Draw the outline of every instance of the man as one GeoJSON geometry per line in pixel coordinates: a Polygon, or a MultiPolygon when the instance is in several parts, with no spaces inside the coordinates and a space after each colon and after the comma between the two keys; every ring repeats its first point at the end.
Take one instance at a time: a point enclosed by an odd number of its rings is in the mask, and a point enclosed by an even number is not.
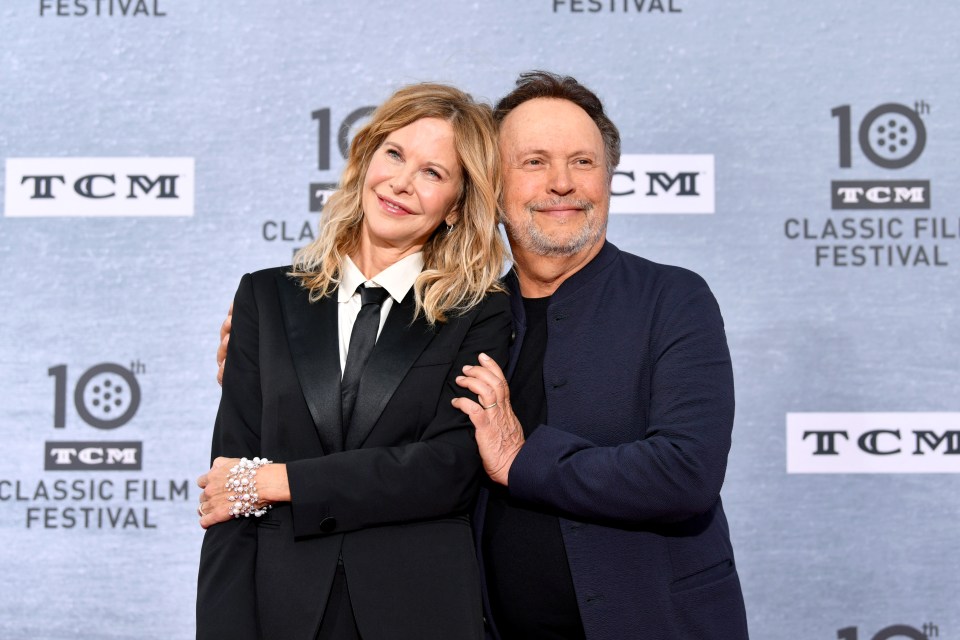
{"type": "Polygon", "coordinates": [[[466,370],[457,383],[477,394],[480,404],[463,397],[453,401],[473,422],[485,468],[493,483],[481,493],[474,521],[490,628],[493,637],[607,640],[742,640],[748,638],[744,606],[720,496],[730,442],[734,404],[731,366],[720,312],[706,283],[692,272],[651,262],[623,252],[605,240],[612,177],[620,155],[619,135],[596,96],[574,79],[538,72],[522,74],[515,88],[496,107],[504,178],[503,216],[515,263],[506,281],[512,295],[515,335],[506,376],[488,357],[466,370]]]}
{"type": "Polygon", "coordinates": [[[492,624],[501,637],[672,640],[739,640],[747,637],[744,607],[720,495],[729,448],[734,406],[732,375],[721,316],[707,285],[697,274],[627,255],[605,241],[611,181],[620,153],[619,135],[596,96],[573,79],[539,72],[521,75],[516,88],[496,106],[504,184],[502,213],[516,264],[506,280],[512,293],[515,333],[506,377],[488,357],[465,372],[459,384],[478,394],[482,406],[462,397],[454,402],[473,419],[486,471],[495,484],[481,496],[475,520],[492,624]]]}

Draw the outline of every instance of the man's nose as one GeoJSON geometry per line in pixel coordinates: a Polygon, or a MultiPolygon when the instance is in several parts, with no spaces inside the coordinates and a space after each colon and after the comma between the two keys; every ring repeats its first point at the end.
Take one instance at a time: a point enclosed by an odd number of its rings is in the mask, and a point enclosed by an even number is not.
{"type": "Polygon", "coordinates": [[[575,187],[569,167],[565,164],[558,167],[552,167],[550,171],[548,188],[550,192],[561,196],[566,195],[574,191],[575,187]]]}

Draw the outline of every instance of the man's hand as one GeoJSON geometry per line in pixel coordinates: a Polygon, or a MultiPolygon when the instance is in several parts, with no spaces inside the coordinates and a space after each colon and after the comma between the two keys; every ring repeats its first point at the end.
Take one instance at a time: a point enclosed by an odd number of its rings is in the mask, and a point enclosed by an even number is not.
{"type": "Polygon", "coordinates": [[[476,430],[476,438],[485,471],[494,482],[507,486],[510,468],[524,442],[523,430],[510,405],[509,387],[501,370],[494,360],[482,353],[479,357],[479,366],[464,366],[463,375],[456,377],[457,384],[475,393],[482,404],[463,397],[454,399],[451,404],[468,415],[476,430]]]}
{"type": "Polygon", "coordinates": [[[231,303],[228,310],[228,314],[221,326],[220,331],[220,343],[217,352],[217,359],[218,367],[217,378],[218,384],[222,385],[222,380],[224,371],[225,361],[227,353],[227,347],[230,335],[232,319],[233,304],[231,303]]]}

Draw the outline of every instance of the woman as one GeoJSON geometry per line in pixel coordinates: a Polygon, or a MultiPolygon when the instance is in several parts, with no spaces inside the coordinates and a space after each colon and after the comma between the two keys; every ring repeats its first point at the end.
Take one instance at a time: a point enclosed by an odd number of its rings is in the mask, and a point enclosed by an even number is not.
{"type": "Polygon", "coordinates": [[[198,638],[311,640],[315,638],[465,639],[483,637],[479,582],[468,517],[481,469],[471,423],[450,401],[463,393],[453,379],[483,351],[504,364],[510,323],[507,298],[497,283],[505,251],[496,228],[498,170],[495,132],[489,109],[452,87],[422,83],[402,89],[381,106],[353,140],[339,189],[325,206],[318,239],[296,255],[294,265],[245,275],[236,294],[223,392],[213,436],[213,468],[201,478],[201,525],[207,529],[201,554],[197,610],[198,638]]]}

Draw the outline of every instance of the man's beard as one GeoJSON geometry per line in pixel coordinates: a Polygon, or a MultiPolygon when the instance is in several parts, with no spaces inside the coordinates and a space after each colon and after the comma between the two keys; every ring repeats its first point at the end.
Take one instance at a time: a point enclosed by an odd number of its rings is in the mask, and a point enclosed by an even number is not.
{"type": "MultiPolygon", "coordinates": [[[[585,248],[593,245],[602,237],[606,227],[606,219],[600,220],[591,214],[595,207],[591,201],[557,199],[530,203],[523,208],[527,216],[519,225],[510,224],[509,216],[503,216],[504,223],[512,240],[525,250],[540,256],[561,257],[575,255],[585,248]],[[557,239],[544,232],[535,222],[536,210],[553,206],[568,206],[583,210],[584,219],[579,221],[580,227],[573,236],[563,239],[557,239]]],[[[571,220],[562,224],[578,224],[571,220]]]]}

